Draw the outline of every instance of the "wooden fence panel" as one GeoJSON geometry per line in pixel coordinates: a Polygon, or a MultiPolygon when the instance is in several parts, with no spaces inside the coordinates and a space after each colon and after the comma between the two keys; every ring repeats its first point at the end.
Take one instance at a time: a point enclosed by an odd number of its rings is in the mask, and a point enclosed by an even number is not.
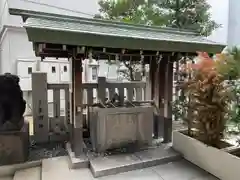
{"type": "MultiPolygon", "coordinates": [[[[47,73],[33,73],[32,76],[33,111],[34,127],[34,135],[37,143],[43,142],[54,141],[59,141],[64,140],[65,136],[70,129],[69,123],[70,119],[70,103],[69,84],[47,84],[47,73]],[[48,90],[53,90],[53,117],[49,117],[48,112],[48,90]],[[64,90],[65,94],[64,111],[64,116],[61,116],[61,104],[60,91],[64,90]]],[[[108,82],[105,77],[98,77],[98,83],[85,83],[82,85],[84,98],[83,99],[83,104],[85,108],[89,105],[93,105],[95,98],[99,101],[99,100],[104,103],[106,99],[111,99],[116,91],[117,88],[121,103],[123,103],[126,96],[129,101],[133,101],[135,99],[140,100],[138,101],[144,100],[143,94],[146,88],[146,83],[141,81],[127,82],[108,82]],[[96,96],[94,96],[94,91],[97,91],[96,96]]]]}

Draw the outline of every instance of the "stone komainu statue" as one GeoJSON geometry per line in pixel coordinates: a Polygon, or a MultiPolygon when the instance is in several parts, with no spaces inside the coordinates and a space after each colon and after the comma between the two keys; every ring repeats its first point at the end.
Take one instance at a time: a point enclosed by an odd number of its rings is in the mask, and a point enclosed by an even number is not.
{"type": "Polygon", "coordinates": [[[17,131],[21,129],[24,123],[24,120],[23,115],[25,111],[26,106],[26,102],[23,98],[23,93],[19,85],[19,77],[15,75],[8,73],[3,74],[5,75],[0,75],[0,131],[17,131]]]}

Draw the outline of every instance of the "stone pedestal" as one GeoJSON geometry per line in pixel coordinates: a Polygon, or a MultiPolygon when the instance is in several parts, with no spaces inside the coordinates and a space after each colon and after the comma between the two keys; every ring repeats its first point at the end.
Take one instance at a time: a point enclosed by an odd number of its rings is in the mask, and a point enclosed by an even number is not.
{"type": "Polygon", "coordinates": [[[140,106],[138,107],[131,107],[101,108],[95,107],[90,109],[90,129],[91,141],[94,151],[99,152],[103,152],[110,149],[119,148],[126,146],[130,144],[136,144],[139,146],[149,145],[152,143],[153,123],[153,107],[147,106],[140,106]]]}
{"type": "Polygon", "coordinates": [[[5,165],[21,163],[27,160],[29,152],[29,124],[26,122],[24,122],[23,126],[20,131],[16,131],[0,132],[0,165],[5,165]]]}

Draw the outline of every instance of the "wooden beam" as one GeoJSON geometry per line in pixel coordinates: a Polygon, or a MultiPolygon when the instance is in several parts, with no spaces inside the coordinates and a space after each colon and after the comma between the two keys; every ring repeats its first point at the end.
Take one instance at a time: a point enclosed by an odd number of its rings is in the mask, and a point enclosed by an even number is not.
{"type": "MultiPolygon", "coordinates": [[[[120,55],[124,57],[124,58],[131,59],[128,57],[133,57],[134,62],[135,61],[140,61],[141,54],[146,58],[145,62],[149,63],[149,61],[151,56],[155,57],[159,54],[169,54],[173,52],[162,52],[145,50],[135,49],[124,49],[124,54],[122,50],[122,48],[111,48],[101,47],[79,46],[65,45],[59,44],[39,43],[35,43],[34,47],[35,53],[36,51],[36,56],[47,57],[49,57],[68,58],[72,56],[73,49],[77,49],[76,54],[75,53],[76,58],[87,58],[87,52],[91,49],[94,58],[97,59],[105,59],[110,56],[111,59],[115,59],[113,57],[116,55],[120,55]]],[[[194,56],[197,53],[193,53],[194,56]]],[[[185,54],[184,51],[183,54],[185,54]]]]}

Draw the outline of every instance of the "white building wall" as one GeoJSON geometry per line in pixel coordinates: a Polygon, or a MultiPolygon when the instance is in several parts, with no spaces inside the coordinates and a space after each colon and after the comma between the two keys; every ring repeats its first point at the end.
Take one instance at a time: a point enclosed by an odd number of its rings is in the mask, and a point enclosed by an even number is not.
{"type": "Polygon", "coordinates": [[[8,18],[8,7],[7,0],[1,0],[0,3],[0,33],[2,29],[4,24],[7,24],[8,18]]]}
{"type": "MultiPolygon", "coordinates": [[[[10,45],[9,47],[10,51],[10,55],[9,59],[11,63],[11,67],[10,72],[14,73],[18,73],[15,71],[17,70],[16,63],[18,59],[36,60],[41,58],[35,56],[35,52],[34,54],[32,43],[28,41],[27,35],[25,29],[21,27],[16,28],[14,27],[12,28],[8,28],[8,30],[7,32],[10,38],[10,45]]],[[[3,73],[5,72],[7,71],[3,71],[3,73]]],[[[6,60],[4,59],[3,59],[4,61],[6,60]]]]}
{"type": "Polygon", "coordinates": [[[23,23],[21,17],[17,16],[10,15],[7,8],[15,8],[53,13],[66,15],[87,17],[91,18],[96,13],[98,8],[97,1],[89,0],[91,1],[79,0],[57,0],[59,1],[51,0],[0,0],[0,55],[1,73],[7,72],[16,73],[16,63],[17,59],[27,59],[31,60],[36,58],[33,51],[32,43],[28,41],[27,35],[25,31],[22,27],[23,23]]]}
{"type": "MultiPolygon", "coordinates": [[[[58,0],[59,1],[53,0],[0,0],[0,74],[7,72],[10,72],[19,75],[21,88],[24,90],[24,97],[31,108],[31,81],[30,74],[28,74],[28,67],[31,65],[33,73],[36,69],[36,61],[41,59],[35,56],[33,49],[32,43],[28,41],[28,38],[25,30],[22,26],[23,24],[22,17],[10,15],[7,8],[14,8],[38,11],[67,15],[91,18],[97,13],[98,7],[97,0],[58,0]]],[[[48,83],[67,83],[69,80],[69,65],[67,61],[59,63],[51,59],[42,63],[40,70],[48,73],[48,83]],[[56,74],[51,73],[52,69],[52,66],[56,66],[56,74]],[[64,66],[67,65],[68,72],[64,72],[64,66]]],[[[103,61],[99,61],[100,69],[98,71],[98,76],[104,76],[110,79],[117,79],[116,71],[117,67],[113,65],[111,67],[103,61]]],[[[86,66],[83,76],[83,81],[90,81],[94,82],[92,79],[92,66],[86,66]]],[[[49,96],[49,103],[52,103],[52,94],[50,91],[49,96]]],[[[61,94],[61,99],[65,96],[61,94]]],[[[27,111],[32,110],[29,107],[27,111]]]]}
{"type": "Polygon", "coordinates": [[[98,0],[57,0],[59,1],[53,0],[8,0],[9,7],[13,8],[17,8],[21,9],[38,11],[43,12],[59,14],[66,15],[76,16],[89,17],[93,17],[98,11],[99,6],[98,5],[98,0]]]}
{"type": "Polygon", "coordinates": [[[10,71],[11,66],[10,57],[10,51],[9,46],[10,38],[9,36],[5,31],[4,34],[1,40],[0,47],[0,73],[4,72],[4,70],[9,71],[10,71]]]}

